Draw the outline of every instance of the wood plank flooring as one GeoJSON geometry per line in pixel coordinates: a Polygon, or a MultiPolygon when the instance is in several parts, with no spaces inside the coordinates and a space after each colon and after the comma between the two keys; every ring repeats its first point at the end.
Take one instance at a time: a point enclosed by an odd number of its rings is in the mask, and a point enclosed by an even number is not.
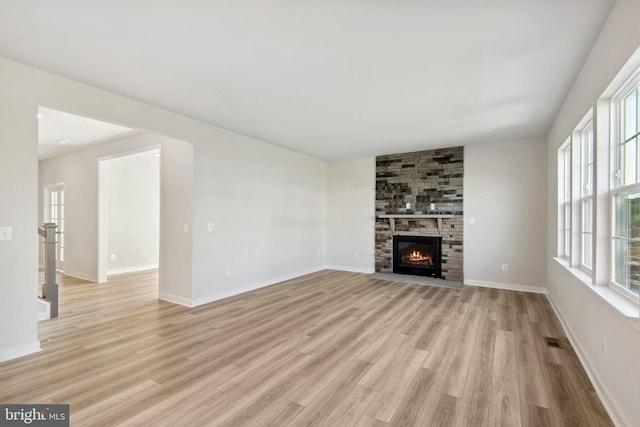
{"type": "Polygon", "coordinates": [[[544,295],[470,287],[451,289],[382,281],[370,275],[327,270],[192,309],[157,300],[157,271],[122,275],[101,285],[63,277],[60,289],[60,318],[39,323],[43,352],[0,364],[0,403],[70,403],[72,426],[144,425],[189,426],[297,426],[310,425],[343,426],[611,426],[611,422],[544,295]],[[558,338],[562,348],[547,347],[544,337],[558,338]]]}

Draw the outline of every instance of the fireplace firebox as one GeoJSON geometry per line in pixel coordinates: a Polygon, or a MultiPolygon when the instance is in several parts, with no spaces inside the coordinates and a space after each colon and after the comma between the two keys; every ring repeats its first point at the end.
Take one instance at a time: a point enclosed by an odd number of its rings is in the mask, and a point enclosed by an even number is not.
{"type": "Polygon", "coordinates": [[[393,273],[427,276],[441,278],[441,237],[410,236],[396,235],[393,238],[393,273]]]}

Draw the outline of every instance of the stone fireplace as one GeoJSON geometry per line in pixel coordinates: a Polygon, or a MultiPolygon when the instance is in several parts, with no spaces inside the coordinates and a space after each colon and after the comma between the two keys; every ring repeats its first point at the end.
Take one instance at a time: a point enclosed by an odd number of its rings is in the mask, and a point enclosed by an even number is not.
{"type": "Polygon", "coordinates": [[[376,196],[375,267],[377,272],[413,274],[442,278],[448,280],[463,281],[463,199],[464,147],[456,147],[444,149],[380,156],[376,158],[376,196]],[[439,241],[440,272],[434,267],[426,266],[429,255],[415,253],[411,259],[398,253],[393,257],[398,243],[408,239],[428,238],[439,241]]]}

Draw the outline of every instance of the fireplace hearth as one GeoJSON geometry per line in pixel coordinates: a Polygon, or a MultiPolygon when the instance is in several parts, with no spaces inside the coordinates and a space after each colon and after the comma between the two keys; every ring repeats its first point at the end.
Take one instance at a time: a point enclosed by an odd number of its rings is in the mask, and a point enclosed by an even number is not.
{"type": "Polygon", "coordinates": [[[407,274],[441,278],[441,237],[413,236],[395,235],[393,238],[393,273],[407,274]]]}

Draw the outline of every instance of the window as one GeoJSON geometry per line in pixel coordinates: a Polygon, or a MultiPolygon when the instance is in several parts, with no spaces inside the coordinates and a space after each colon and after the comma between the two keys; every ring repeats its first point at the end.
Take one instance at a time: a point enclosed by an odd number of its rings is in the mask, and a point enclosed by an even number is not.
{"type": "Polygon", "coordinates": [[[612,283],[624,292],[637,297],[639,293],[638,288],[640,280],[640,174],[638,157],[640,153],[638,145],[640,138],[640,111],[638,107],[640,90],[640,75],[636,75],[635,79],[628,82],[612,100],[614,139],[616,149],[617,167],[614,179],[614,188],[612,192],[613,206],[613,219],[612,254],[613,260],[612,283]]]}
{"type": "Polygon", "coordinates": [[[617,149],[618,167],[616,172],[617,186],[624,186],[636,183],[640,181],[638,156],[640,155],[638,148],[639,136],[639,113],[638,102],[640,87],[639,77],[637,75],[633,85],[619,96],[615,97],[613,101],[617,104],[613,110],[616,114],[617,123],[613,124],[617,132],[617,149]]]}
{"type": "Polygon", "coordinates": [[[60,270],[64,270],[64,259],[65,255],[64,250],[65,245],[64,240],[65,234],[64,225],[65,213],[64,215],[65,195],[65,187],[63,183],[46,187],[48,195],[48,208],[45,214],[45,221],[57,224],[56,233],[56,269],[60,270]]]}
{"type": "Polygon", "coordinates": [[[559,188],[560,194],[559,200],[560,208],[560,222],[559,255],[570,260],[571,252],[571,199],[572,195],[571,190],[571,143],[568,139],[559,149],[559,180],[560,184],[559,188]]]}
{"type": "Polygon", "coordinates": [[[613,270],[613,283],[629,293],[638,295],[638,286],[640,278],[640,187],[632,192],[623,192],[616,194],[614,201],[614,207],[615,211],[614,220],[615,222],[613,240],[614,266],[613,270]]]}
{"type": "Polygon", "coordinates": [[[581,187],[581,199],[580,203],[581,211],[581,266],[591,273],[593,258],[593,209],[594,165],[593,122],[590,120],[580,133],[581,147],[580,181],[581,187]]]}

